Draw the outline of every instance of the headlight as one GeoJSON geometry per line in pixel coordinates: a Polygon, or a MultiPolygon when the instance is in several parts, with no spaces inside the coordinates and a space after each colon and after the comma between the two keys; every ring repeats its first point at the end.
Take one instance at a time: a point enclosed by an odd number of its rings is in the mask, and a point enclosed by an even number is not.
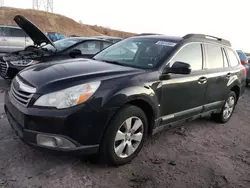
{"type": "Polygon", "coordinates": [[[16,66],[27,66],[38,63],[40,61],[32,60],[26,59],[28,60],[20,60],[14,61],[10,61],[10,63],[16,66]]]}
{"type": "Polygon", "coordinates": [[[37,106],[52,107],[56,107],[57,109],[61,109],[70,107],[81,104],[82,103],[86,101],[93,95],[100,85],[101,81],[96,81],[98,82],[93,82],[79,85],[62,90],[55,92],[43,95],[39,98],[37,100],[34,105],[37,106]]]}

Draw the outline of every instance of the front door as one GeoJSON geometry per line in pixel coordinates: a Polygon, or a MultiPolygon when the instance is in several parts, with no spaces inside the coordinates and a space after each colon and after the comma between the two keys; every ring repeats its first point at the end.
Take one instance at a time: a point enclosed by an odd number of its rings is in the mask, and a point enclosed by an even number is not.
{"type": "Polygon", "coordinates": [[[203,109],[204,102],[206,89],[207,85],[207,77],[206,72],[203,68],[203,52],[201,43],[191,43],[184,46],[168,64],[171,67],[174,62],[179,61],[187,63],[191,65],[192,72],[188,75],[171,74],[168,80],[162,81],[162,86],[161,107],[160,105],[162,120],[162,124],[166,124],[171,122],[189,117],[200,113],[203,109]]]}

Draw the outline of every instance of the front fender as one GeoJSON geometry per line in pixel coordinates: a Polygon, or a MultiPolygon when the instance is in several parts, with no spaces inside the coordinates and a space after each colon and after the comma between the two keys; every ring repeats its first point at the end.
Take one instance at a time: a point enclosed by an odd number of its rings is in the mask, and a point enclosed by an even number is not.
{"type": "Polygon", "coordinates": [[[132,101],[139,100],[141,100],[145,102],[149,105],[150,105],[154,113],[154,117],[158,117],[160,113],[159,114],[159,109],[158,107],[159,101],[157,96],[153,89],[149,88],[151,87],[144,86],[146,87],[140,86],[133,86],[131,87],[122,89],[111,96],[110,98],[105,101],[104,100],[103,108],[107,109],[114,108],[119,108],[123,106],[123,105],[132,101]]]}

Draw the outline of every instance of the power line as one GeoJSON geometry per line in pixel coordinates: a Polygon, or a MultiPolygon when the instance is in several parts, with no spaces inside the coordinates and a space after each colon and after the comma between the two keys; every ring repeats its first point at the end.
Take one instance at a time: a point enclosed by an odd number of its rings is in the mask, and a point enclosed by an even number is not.
{"type": "Polygon", "coordinates": [[[33,9],[39,10],[43,10],[49,12],[53,12],[53,0],[33,0],[33,4],[32,5],[33,9]]]}

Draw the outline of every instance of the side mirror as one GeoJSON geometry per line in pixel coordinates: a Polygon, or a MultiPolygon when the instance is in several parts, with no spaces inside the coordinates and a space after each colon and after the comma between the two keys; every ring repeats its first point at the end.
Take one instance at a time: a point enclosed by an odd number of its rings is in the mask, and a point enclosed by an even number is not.
{"type": "Polygon", "coordinates": [[[74,49],[69,52],[70,57],[75,58],[77,56],[83,55],[82,54],[81,50],[77,49],[74,49]]]}
{"type": "Polygon", "coordinates": [[[191,72],[191,68],[190,64],[183,62],[176,61],[172,66],[173,67],[167,67],[163,70],[163,74],[173,73],[174,74],[190,74],[191,72]]]}

